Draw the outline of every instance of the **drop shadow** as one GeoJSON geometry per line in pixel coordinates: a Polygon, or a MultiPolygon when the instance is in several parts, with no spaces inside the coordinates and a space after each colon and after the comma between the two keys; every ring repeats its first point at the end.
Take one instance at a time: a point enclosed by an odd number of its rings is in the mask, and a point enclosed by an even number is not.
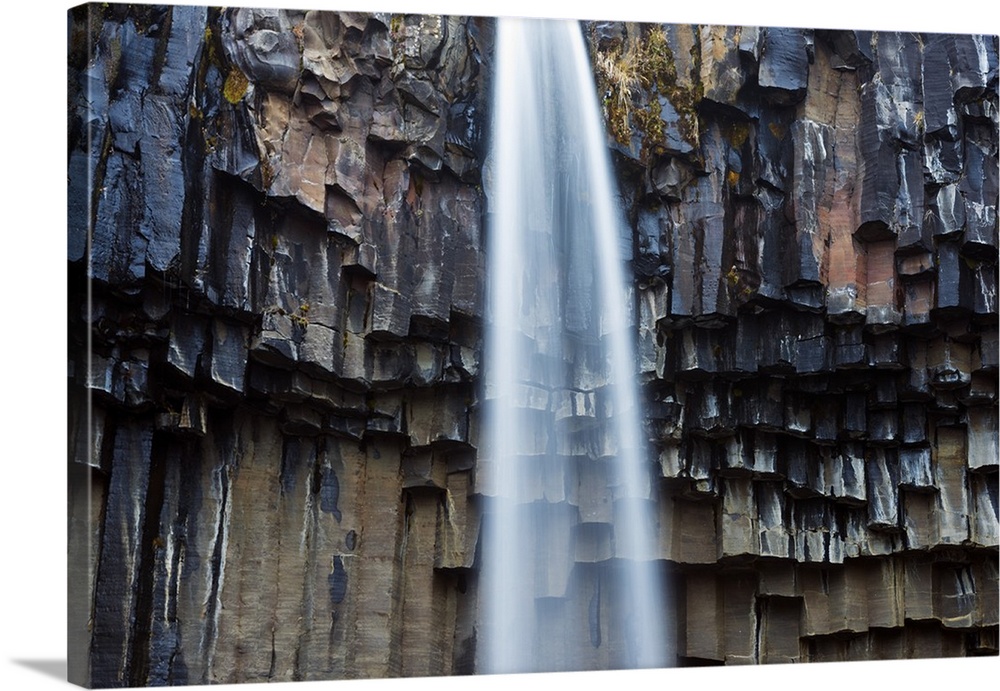
{"type": "Polygon", "coordinates": [[[63,681],[67,680],[67,659],[12,659],[11,662],[22,666],[58,680],[63,681]]]}

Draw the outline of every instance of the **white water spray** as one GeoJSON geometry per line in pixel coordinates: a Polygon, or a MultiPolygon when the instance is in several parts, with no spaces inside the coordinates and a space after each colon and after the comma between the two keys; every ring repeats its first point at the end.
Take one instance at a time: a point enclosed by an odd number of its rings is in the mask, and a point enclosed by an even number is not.
{"type": "Polygon", "coordinates": [[[498,22],[492,139],[488,178],[490,302],[486,354],[488,450],[483,465],[494,497],[484,520],[480,669],[490,673],[592,668],[587,655],[612,667],[658,667],[668,662],[663,586],[655,558],[655,504],[651,498],[651,472],[642,439],[632,337],[629,325],[630,301],[623,274],[623,229],[591,70],[579,24],[569,21],[502,19],[498,22]],[[614,506],[612,554],[616,584],[607,600],[617,616],[613,641],[603,631],[611,625],[600,618],[602,591],[600,580],[589,603],[571,602],[558,612],[589,612],[589,645],[552,645],[545,619],[570,596],[562,568],[573,561],[575,532],[565,528],[565,510],[576,510],[545,478],[571,463],[607,463],[614,506]],[[614,654],[596,654],[602,645],[614,648],[614,654]]]}

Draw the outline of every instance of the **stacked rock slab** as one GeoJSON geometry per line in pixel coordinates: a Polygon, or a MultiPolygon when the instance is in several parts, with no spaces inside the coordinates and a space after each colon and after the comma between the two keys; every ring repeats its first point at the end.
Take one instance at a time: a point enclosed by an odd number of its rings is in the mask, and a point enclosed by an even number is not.
{"type": "MultiPolygon", "coordinates": [[[[477,672],[479,539],[491,492],[481,472],[482,355],[489,181],[484,179],[494,21],[474,18],[93,4],[71,12],[69,105],[70,675],[81,685],[113,686],[452,674],[477,672]]],[[[847,660],[998,653],[997,37],[586,23],[631,236],[637,358],[660,521],[655,554],[670,585],[670,622],[677,664],[847,660]]],[[[605,590],[615,584],[614,483],[601,462],[601,441],[584,436],[560,468],[538,468],[537,499],[568,539],[539,586],[539,610],[554,622],[546,646],[581,645],[580,669],[604,667],[621,645],[620,618],[605,590]],[[582,594],[591,605],[584,613],[561,606],[582,594]]],[[[576,390],[526,391],[525,406],[583,432],[604,415],[600,366],[583,347],[570,357],[576,390]]]]}

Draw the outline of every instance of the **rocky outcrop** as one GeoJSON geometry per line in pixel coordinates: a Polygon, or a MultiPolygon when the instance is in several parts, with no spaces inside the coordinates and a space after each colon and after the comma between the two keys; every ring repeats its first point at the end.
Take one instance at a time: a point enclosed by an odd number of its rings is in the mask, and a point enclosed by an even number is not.
{"type": "Polygon", "coordinates": [[[622,115],[616,96],[628,71],[652,94],[653,111],[628,112],[630,138],[613,141],[623,178],[635,181],[630,204],[637,232],[636,259],[641,371],[647,389],[649,441],[659,454],[663,479],[660,491],[662,554],[676,569],[687,614],[679,625],[679,659],[719,662],[854,659],[996,653],[997,463],[996,335],[997,38],[720,27],[601,25],[590,28],[609,121],[622,115]],[[671,133],[677,120],[657,104],[665,97],[694,123],[682,145],[671,133]]]}
{"type": "MultiPolygon", "coordinates": [[[[86,685],[113,686],[472,673],[477,670],[477,546],[490,495],[479,468],[488,197],[483,192],[493,20],[474,18],[93,5],[74,11],[70,38],[69,199],[71,679],[86,685]]],[[[632,235],[637,354],[659,513],[657,558],[670,582],[678,664],[921,657],[997,653],[997,38],[991,37],[593,23],[586,26],[632,235]]],[[[594,652],[583,667],[601,667],[617,644],[620,623],[600,585],[614,584],[613,517],[601,463],[539,469],[538,495],[559,501],[557,525],[570,539],[556,590],[545,594],[554,626],[594,652]],[[558,616],[560,596],[585,598],[589,609],[558,616]]],[[[579,391],[525,396],[570,423],[605,414],[585,347],[571,363],[579,391]]]]}
{"type": "Polygon", "coordinates": [[[72,37],[70,266],[73,390],[78,392],[71,425],[72,471],[91,484],[94,512],[77,518],[95,534],[74,565],[89,564],[91,579],[77,583],[74,678],[97,686],[225,682],[445,673],[473,670],[474,557],[479,511],[473,480],[483,281],[481,162],[492,24],[485,20],[252,10],[91,6],[76,13],[72,37]],[[93,294],[82,291],[89,270],[93,294]]]}

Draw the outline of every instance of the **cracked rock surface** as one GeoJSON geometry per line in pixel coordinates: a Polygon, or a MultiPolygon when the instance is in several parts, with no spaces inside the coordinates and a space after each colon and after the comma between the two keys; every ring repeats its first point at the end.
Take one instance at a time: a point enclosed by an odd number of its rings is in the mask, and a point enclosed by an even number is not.
{"type": "MultiPolygon", "coordinates": [[[[70,627],[70,679],[104,687],[476,673],[478,540],[492,497],[481,470],[482,365],[489,179],[486,157],[494,20],[486,18],[93,4],[71,12],[69,114],[70,627]]],[[[669,588],[672,657],[680,664],[846,660],[998,654],[997,37],[983,36],[594,22],[584,24],[629,228],[631,299],[658,523],[655,553],[669,588]]],[[[609,611],[616,582],[613,487],[602,440],[582,436],[555,467],[537,467],[533,497],[567,541],[535,586],[549,636],[538,645],[566,647],[576,669],[604,668],[620,657],[622,613],[609,611]]],[[[529,456],[556,423],[585,431],[604,415],[602,366],[582,343],[568,355],[573,388],[526,382],[522,402],[538,423],[522,440],[529,456]]]]}

